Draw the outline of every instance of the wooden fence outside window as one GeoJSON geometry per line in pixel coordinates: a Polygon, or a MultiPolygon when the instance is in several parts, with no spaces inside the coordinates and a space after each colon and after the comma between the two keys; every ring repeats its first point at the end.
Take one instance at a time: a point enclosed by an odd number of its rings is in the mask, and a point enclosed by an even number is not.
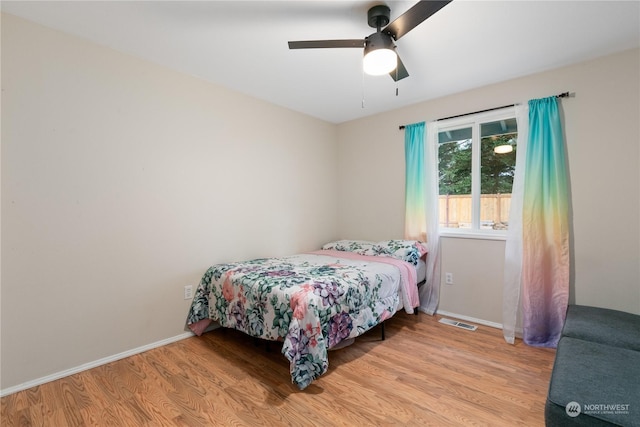
{"type": "MultiPolygon", "coordinates": [[[[454,228],[471,228],[472,218],[472,199],[470,195],[439,195],[439,219],[441,227],[454,228]]],[[[508,224],[510,206],[511,198],[511,194],[481,194],[481,200],[480,213],[481,229],[506,229],[508,224]]]]}

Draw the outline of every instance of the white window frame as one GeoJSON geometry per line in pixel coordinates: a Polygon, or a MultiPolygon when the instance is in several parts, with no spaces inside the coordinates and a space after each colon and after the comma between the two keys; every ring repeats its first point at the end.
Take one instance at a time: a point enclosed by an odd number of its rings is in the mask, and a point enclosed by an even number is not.
{"type": "MultiPolygon", "coordinates": [[[[443,237],[472,238],[490,240],[506,240],[508,230],[480,229],[480,219],[481,177],[480,179],[481,167],[480,163],[481,159],[480,144],[481,144],[480,131],[480,125],[483,123],[516,118],[514,106],[487,112],[466,115],[461,117],[453,118],[436,122],[436,140],[432,143],[436,144],[435,151],[437,157],[439,141],[438,136],[440,132],[449,131],[457,129],[471,127],[472,132],[472,225],[470,229],[451,228],[439,227],[439,234],[443,237]]],[[[436,167],[439,167],[439,158],[436,158],[436,167]]]]}

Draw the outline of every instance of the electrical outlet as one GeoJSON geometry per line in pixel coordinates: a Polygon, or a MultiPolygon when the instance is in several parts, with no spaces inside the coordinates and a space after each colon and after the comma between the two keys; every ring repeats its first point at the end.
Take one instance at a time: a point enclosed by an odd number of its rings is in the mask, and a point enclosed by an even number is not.
{"type": "Polygon", "coordinates": [[[184,298],[185,300],[192,299],[193,297],[193,292],[192,285],[188,285],[184,286],[184,298]]]}
{"type": "Polygon", "coordinates": [[[445,283],[449,285],[453,285],[453,273],[448,272],[446,273],[445,274],[445,283]]]}

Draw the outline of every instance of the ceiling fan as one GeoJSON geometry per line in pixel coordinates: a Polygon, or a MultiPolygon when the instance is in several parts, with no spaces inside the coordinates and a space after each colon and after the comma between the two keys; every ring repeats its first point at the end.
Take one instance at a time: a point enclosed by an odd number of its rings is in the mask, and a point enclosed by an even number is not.
{"type": "Polygon", "coordinates": [[[414,28],[452,1],[428,1],[420,1],[403,14],[390,23],[390,9],[385,5],[372,6],[367,13],[368,23],[370,27],[376,28],[376,32],[363,39],[292,41],[288,41],[289,49],[332,48],[364,48],[363,68],[368,74],[377,75],[389,74],[395,82],[409,76],[405,66],[396,52],[395,42],[414,28]]]}

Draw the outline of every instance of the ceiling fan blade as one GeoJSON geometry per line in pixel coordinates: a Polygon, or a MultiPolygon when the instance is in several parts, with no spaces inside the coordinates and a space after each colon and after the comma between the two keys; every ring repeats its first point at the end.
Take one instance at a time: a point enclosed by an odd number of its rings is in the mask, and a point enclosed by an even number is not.
{"type": "Polygon", "coordinates": [[[364,48],[365,43],[365,39],[345,39],[343,40],[322,40],[300,41],[288,41],[289,49],[299,49],[322,48],[364,48]]]}
{"type": "Polygon", "coordinates": [[[386,27],[382,31],[392,36],[395,40],[399,39],[452,1],[453,0],[443,1],[438,1],[424,0],[420,1],[403,14],[397,18],[386,27]]]}
{"type": "Polygon", "coordinates": [[[390,72],[389,74],[395,82],[396,81],[397,81],[405,78],[409,76],[409,74],[399,56],[397,56],[397,68],[390,72]]]}

